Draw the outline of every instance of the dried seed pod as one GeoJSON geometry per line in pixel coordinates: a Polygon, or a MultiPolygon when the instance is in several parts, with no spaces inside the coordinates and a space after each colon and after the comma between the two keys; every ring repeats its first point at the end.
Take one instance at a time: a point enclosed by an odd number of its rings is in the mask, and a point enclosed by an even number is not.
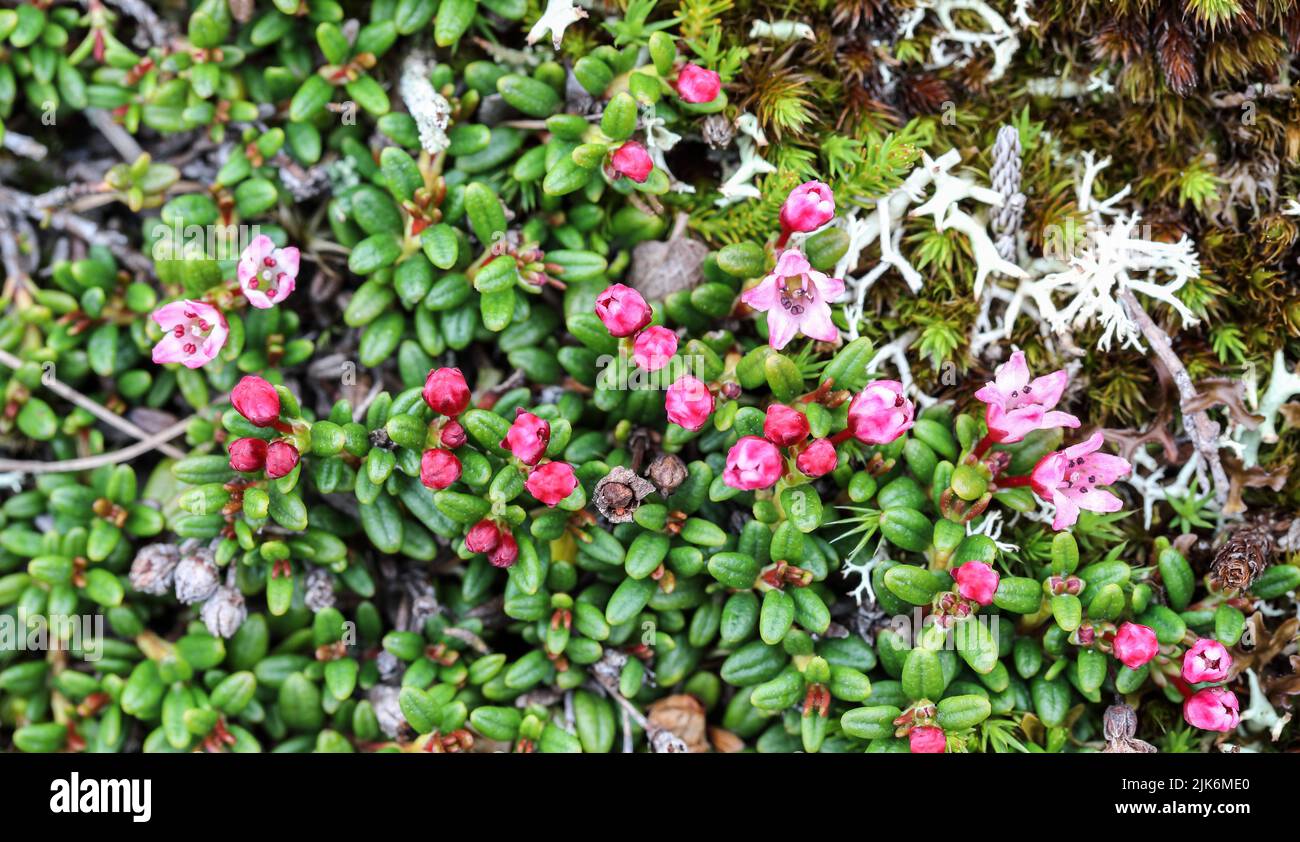
{"type": "Polygon", "coordinates": [[[1249,588],[1267,566],[1274,549],[1273,537],[1266,531],[1254,525],[1237,529],[1217,552],[1211,566],[1210,577],[1213,584],[1221,590],[1243,591],[1249,588]]]}
{"type": "Polygon", "coordinates": [[[176,569],[180,559],[180,550],[175,544],[163,543],[154,543],[141,548],[134,559],[129,575],[130,584],[138,592],[159,596],[166,594],[172,588],[176,569]]]}
{"type": "Polygon", "coordinates": [[[683,461],[674,454],[662,454],[653,461],[647,471],[647,475],[662,496],[666,497],[672,494],[687,478],[687,470],[683,461]]]}
{"type": "Polygon", "coordinates": [[[239,630],[248,614],[243,595],[234,587],[220,587],[213,596],[203,603],[200,616],[212,635],[224,638],[230,638],[239,630]]]}
{"type": "Polygon", "coordinates": [[[174,577],[175,592],[177,600],[185,604],[191,604],[202,601],[213,595],[220,583],[220,573],[215,561],[213,552],[207,548],[200,548],[180,559],[176,567],[174,577]]]}
{"type": "Polygon", "coordinates": [[[598,511],[612,523],[623,523],[631,521],[634,513],[643,499],[655,490],[655,486],[626,468],[620,466],[614,468],[596,484],[593,494],[595,505],[598,511]]]}

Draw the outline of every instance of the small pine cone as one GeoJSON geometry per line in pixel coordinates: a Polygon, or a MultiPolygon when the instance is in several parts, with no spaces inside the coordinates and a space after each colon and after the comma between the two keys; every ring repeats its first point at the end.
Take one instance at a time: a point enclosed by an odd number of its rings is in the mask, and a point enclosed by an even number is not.
{"type": "Polygon", "coordinates": [[[304,601],[307,607],[315,613],[334,606],[335,602],[335,596],[333,587],[334,577],[329,571],[322,568],[313,568],[306,578],[304,601]]]}
{"type": "Polygon", "coordinates": [[[180,551],[176,545],[167,543],[154,543],[141,548],[133,562],[129,576],[130,583],[137,592],[158,596],[166,594],[173,586],[175,570],[180,559],[180,551]]]}
{"type": "Polygon", "coordinates": [[[1211,582],[1221,591],[1246,591],[1267,566],[1274,549],[1272,536],[1266,531],[1257,527],[1244,527],[1235,531],[1217,552],[1211,566],[1210,573],[1211,582]]]}
{"type": "Polygon", "coordinates": [[[655,486],[625,467],[617,466],[597,483],[593,492],[594,503],[598,511],[612,523],[626,523],[632,520],[633,514],[640,505],[643,499],[655,490],[655,486]]]}
{"type": "Polygon", "coordinates": [[[240,629],[248,614],[244,597],[235,587],[220,587],[201,607],[201,618],[212,635],[229,639],[240,629]]]}
{"type": "Polygon", "coordinates": [[[200,548],[182,557],[176,567],[174,575],[175,596],[183,604],[191,604],[205,600],[214,594],[220,583],[220,572],[215,562],[214,553],[209,548],[200,548]]]}
{"type": "Polygon", "coordinates": [[[687,479],[687,470],[683,461],[677,456],[673,454],[663,454],[655,458],[647,470],[647,475],[663,497],[668,497],[687,479]]]}
{"type": "Polygon", "coordinates": [[[715,113],[707,117],[703,123],[702,132],[703,138],[708,145],[715,149],[725,148],[731,144],[735,135],[735,129],[732,122],[721,113],[715,113]]]}

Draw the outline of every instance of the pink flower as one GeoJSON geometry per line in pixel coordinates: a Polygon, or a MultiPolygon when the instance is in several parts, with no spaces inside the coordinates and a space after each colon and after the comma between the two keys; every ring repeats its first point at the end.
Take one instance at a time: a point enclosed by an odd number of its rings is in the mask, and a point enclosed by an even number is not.
{"type": "Polygon", "coordinates": [[[460,478],[462,469],[460,462],[454,453],[446,450],[432,448],[424,451],[421,459],[420,476],[422,484],[431,489],[437,490],[446,489],[460,478]]]}
{"type": "Polygon", "coordinates": [[[1183,708],[1184,720],[1193,726],[1204,730],[1220,732],[1229,732],[1236,728],[1240,721],[1239,702],[1235,694],[1223,687],[1211,687],[1200,690],[1185,700],[1183,708]]]}
{"type": "Polygon", "coordinates": [[[603,290],[596,298],[594,311],[612,336],[620,338],[633,335],[649,324],[653,315],[651,308],[637,290],[616,282],[603,290]]]}
{"type": "Polygon", "coordinates": [[[437,413],[453,418],[466,410],[470,401],[470,391],[463,374],[458,368],[444,368],[433,369],[428,373],[422,394],[427,405],[437,413]]]}
{"type": "Polygon", "coordinates": [[[278,440],[272,442],[268,445],[266,459],[266,472],[268,477],[275,479],[285,476],[292,472],[299,462],[300,456],[299,452],[295,446],[287,441],[278,440]]]}
{"type": "Polygon", "coordinates": [[[727,486],[742,490],[752,490],[769,488],[781,478],[786,463],[779,449],[769,441],[756,436],[744,436],[733,445],[727,456],[724,472],[724,482],[727,486]]]}
{"type": "Polygon", "coordinates": [[[505,438],[500,445],[527,465],[536,465],[544,453],[549,443],[550,429],[548,422],[519,408],[514,421],[505,438]]]}
{"type": "Polygon", "coordinates": [[[1068,382],[1068,375],[1063,369],[1031,380],[1023,352],[1017,351],[995,371],[995,379],[976,392],[975,397],[987,404],[986,421],[992,441],[1001,443],[1020,442],[1030,431],[1063,427],[1077,428],[1080,424],[1079,419],[1067,413],[1051,410],[1059,401],[1068,382]]]}
{"type": "Polygon", "coordinates": [[[535,498],[549,507],[553,507],[572,493],[577,485],[577,480],[573,467],[567,463],[560,461],[551,461],[534,469],[529,475],[525,484],[527,489],[535,498]]]}
{"type": "Polygon", "coordinates": [[[665,407],[669,421],[691,431],[698,431],[704,426],[714,408],[714,398],[705,384],[698,379],[689,375],[682,375],[668,388],[665,400],[665,407]]]}
{"type": "Polygon", "coordinates": [[[647,328],[639,333],[634,341],[634,361],[640,368],[650,372],[659,370],[665,366],[676,352],[678,344],[678,337],[674,332],[664,327],[655,326],[647,328]]]}
{"type": "Polygon", "coordinates": [[[780,212],[780,221],[783,231],[801,232],[805,233],[814,231],[835,217],[835,201],[831,188],[825,184],[815,181],[809,181],[793,189],[785,201],[780,212]]]}
{"type": "Polygon", "coordinates": [[[1119,628],[1112,643],[1114,656],[1130,669],[1138,669],[1153,659],[1159,651],[1159,645],[1155,632],[1149,627],[1131,622],[1125,622],[1119,628]]]}
{"type": "Polygon", "coordinates": [[[230,468],[242,472],[251,472],[260,471],[265,465],[268,448],[267,442],[261,439],[249,437],[237,439],[229,444],[230,462],[230,468]]]}
{"type": "Polygon", "coordinates": [[[786,447],[805,441],[811,431],[805,415],[790,407],[780,404],[772,404],[767,408],[764,424],[764,435],[770,441],[779,446],[786,447]]]}
{"type": "Polygon", "coordinates": [[[501,531],[493,521],[484,518],[474,525],[468,532],[465,539],[466,548],[475,553],[491,553],[500,545],[501,531]]]}
{"type": "Polygon", "coordinates": [[[1072,525],[1077,521],[1080,509],[1103,513],[1119,511],[1124,503],[1115,495],[1099,488],[1127,475],[1131,469],[1130,463],[1120,457],[1098,452],[1103,442],[1102,432],[1096,432],[1086,441],[1047,455],[1040,460],[1031,473],[1031,486],[1040,497],[1056,505],[1056,515],[1051,527],[1059,531],[1072,525]]]}
{"type": "Polygon", "coordinates": [[[653,162],[644,147],[636,141],[627,141],[612,153],[610,161],[611,167],[617,175],[625,176],[638,183],[644,183],[653,169],[653,162]]]}
{"type": "Polygon", "coordinates": [[[796,458],[796,466],[800,472],[807,476],[816,478],[831,472],[837,467],[837,454],[834,446],[828,439],[822,438],[813,440],[796,458]]]}
{"type": "Polygon", "coordinates": [[[1190,649],[1185,652],[1182,667],[1182,677],[1189,683],[1215,682],[1224,680],[1228,677],[1233,661],[1232,657],[1225,646],[1216,640],[1203,638],[1196,641],[1190,649]]]}
{"type": "Polygon", "coordinates": [[[943,729],[935,726],[916,726],[909,731],[909,746],[911,753],[946,753],[946,737],[943,729]]]}
{"type": "Polygon", "coordinates": [[[777,351],[785,347],[797,333],[822,341],[835,341],[840,333],[831,320],[830,303],[838,299],[844,289],[843,281],[812,269],[804,255],[799,250],[789,249],[782,253],[774,270],[757,285],[742,293],[741,300],[756,311],[768,313],[769,345],[777,351]]]}
{"type": "Polygon", "coordinates": [[[267,235],[257,235],[243,252],[237,267],[237,276],[243,293],[253,307],[260,309],[269,308],[287,298],[294,290],[300,266],[300,253],[297,247],[277,248],[267,235]]]}
{"type": "Polygon", "coordinates": [[[721,89],[721,82],[719,74],[713,71],[688,63],[679,72],[676,82],[676,89],[681,99],[688,103],[696,104],[709,103],[716,99],[721,89]]]}
{"type": "Polygon", "coordinates": [[[999,574],[986,562],[969,561],[956,568],[954,575],[958,585],[958,591],[961,596],[984,606],[991,604],[1000,580],[999,574]]]}
{"type": "Polygon", "coordinates": [[[903,387],[900,382],[891,380],[878,380],[870,383],[852,399],[848,411],[848,428],[855,439],[867,444],[887,444],[896,440],[913,426],[915,411],[913,403],[902,395],[903,387]]]}
{"type": "Polygon", "coordinates": [[[181,300],[163,306],[152,313],[152,318],[166,333],[153,348],[152,360],[155,364],[180,363],[191,369],[198,368],[215,358],[224,345],[229,333],[229,328],[221,312],[211,305],[201,301],[181,300]]]}
{"type": "Polygon", "coordinates": [[[246,419],[256,426],[265,427],[272,425],[279,417],[281,409],[280,397],[274,386],[262,378],[251,374],[242,378],[231,391],[230,400],[233,407],[246,419]]]}
{"type": "Polygon", "coordinates": [[[499,541],[495,549],[488,554],[488,560],[494,566],[500,568],[508,568],[513,565],[518,556],[518,544],[511,531],[507,529],[501,529],[499,536],[499,541]]]}

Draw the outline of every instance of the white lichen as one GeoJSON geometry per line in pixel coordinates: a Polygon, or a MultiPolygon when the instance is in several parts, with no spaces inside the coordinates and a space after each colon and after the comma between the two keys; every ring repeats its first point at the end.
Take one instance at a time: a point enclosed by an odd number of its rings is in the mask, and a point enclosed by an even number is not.
{"type": "Polygon", "coordinates": [[[772,22],[757,20],[752,24],[749,34],[750,39],[768,38],[780,41],[789,41],[799,39],[812,41],[816,39],[812,27],[805,23],[787,20],[781,20],[772,22]]]}
{"type": "Polygon", "coordinates": [[[1262,397],[1258,397],[1254,384],[1247,383],[1246,396],[1252,410],[1263,419],[1257,428],[1251,429],[1241,425],[1235,426],[1231,433],[1232,439],[1240,445],[1239,454],[1245,468],[1251,468],[1258,464],[1259,449],[1261,444],[1273,444],[1278,440],[1277,419],[1282,405],[1300,393],[1300,366],[1294,371],[1288,369],[1282,349],[1275,351],[1269,383],[1262,397]]]}
{"type": "Polygon", "coordinates": [[[556,50],[560,49],[564,33],[568,26],[588,16],[587,11],[574,5],[574,0],[548,0],[546,8],[542,15],[530,29],[525,42],[530,45],[538,42],[549,30],[553,46],[556,50]]]}
{"type": "Polygon", "coordinates": [[[982,48],[992,51],[993,62],[985,80],[995,82],[1001,78],[1009,67],[1019,47],[1019,40],[1015,29],[1009,25],[1003,16],[982,0],[920,0],[901,20],[897,33],[901,38],[912,39],[915,35],[915,30],[929,12],[933,12],[940,29],[932,35],[930,43],[930,62],[926,69],[936,69],[967,64],[982,48]],[[974,13],[982,19],[988,29],[981,31],[964,29],[955,24],[954,13],[962,11],[974,13]]]}
{"type": "Polygon", "coordinates": [[[449,141],[446,131],[451,115],[451,107],[447,100],[435,90],[430,80],[436,62],[424,53],[412,52],[404,60],[398,86],[399,93],[410,115],[416,123],[422,149],[433,156],[448,148],[449,141]]]}
{"type": "Polygon", "coordinates": [[[731,171],[719,188],[720,198],[714,201],[716,206],[725,207],[747,199],[760,199],[763,193],[752,183],[757,176],[776,172],[776,167],[765,160],[758,150],[769,143],[759,124],[756,116],[746,111],[734,121],[737,132],[735,143],[740,156],[739,164],[731,171]]]}

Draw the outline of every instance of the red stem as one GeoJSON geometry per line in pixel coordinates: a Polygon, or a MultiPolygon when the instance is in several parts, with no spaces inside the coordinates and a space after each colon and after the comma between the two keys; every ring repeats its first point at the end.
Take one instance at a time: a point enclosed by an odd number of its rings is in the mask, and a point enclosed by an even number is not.
{"type": "Polygon", "coordinates": [[[837,446],[845,441],[852,436],[852,431],[849,427],[830,437],[829,441],[833,446],[837,446]]]}
{"type": "Polygon", "coordinates": [[[990,433],[984,437],[976,446],[973,452],[973,456],[978,460],[982,458],[991,446],[996,443],[990,433]]]}
{"type": "Polygon", "coordinates": [[[1031,475],[1023,475],[1010,477],[1000,478],[996,481],[998,488],[1019,487],[1030,485],[1031,479],[1031,475]]]}

